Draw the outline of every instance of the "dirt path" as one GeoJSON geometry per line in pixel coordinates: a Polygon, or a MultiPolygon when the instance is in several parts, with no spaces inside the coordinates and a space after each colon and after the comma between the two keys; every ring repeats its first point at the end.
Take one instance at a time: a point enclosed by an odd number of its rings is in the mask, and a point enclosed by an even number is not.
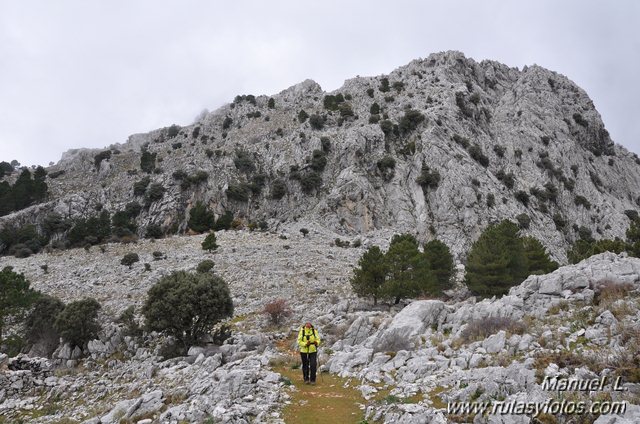
{"type": "Polygon", "coordinates": [[[314,424],[331,423],[357,424],[364,421],[364,415],[359,405],[366,403],[359,390],[354,387],[356,382],[352,380],[343,379],[328,373],[318,373],[316,385],[308,385],[304,383],[300,366],[300,359],[296,352],[287,351],[283,353],[283,363],[273,367],[274,371],[280,373],[289,386],[289,393],[291,397],[291,403],[284,407],[282,415],[286,424],[314,424]]]}

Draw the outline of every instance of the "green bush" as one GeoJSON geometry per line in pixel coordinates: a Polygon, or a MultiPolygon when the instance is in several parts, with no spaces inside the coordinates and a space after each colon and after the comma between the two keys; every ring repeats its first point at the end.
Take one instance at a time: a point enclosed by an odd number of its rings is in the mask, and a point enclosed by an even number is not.
{"type": "Polygon", "coordinates": [[[516,216],[516,220],[518,223],[518,227],[521,229],[528,229],[530,225],[531,219],[526,213],[523,213],[516,216]]]}
{"type": "Polygon", "coordinates": [[[235,167],[241,172],[249,174],[255,171],[255,166],[253,160],[248,152],[239,150],[235,154],[234,163],[235,167]]]}
{"type": "Polygon", "coordinates": [[[320,188],[322,184],[322,177],[319,172],[314,171],[310,171],[302,175],[300,179],[301,188],[304,193],[309,194],[316,190],[320,188]]]}
{"type": "Polygon", "coordinates": [[[150,178],[148,177],[144,177],[143,179],[134,183],[133,187],[133,191],[135,196],[141,196],[145,194],[146,190],[150,183],[150,178]]]}
{"type": "Polygon", "coordinates": [[[25,321],[25,338],[27,342],[33,345],[38,343],[49,347],[47,355],[52,353],[59,341],[60,335],[54,327],[54,323],[57,316],[65,307],[63,302],[56,297],[44,294],[40,294],[35,301],[32,308],[25,321]]]}
{"type": "Polygon", "coordinates": [[[196,269],[196,272],[201,273],[207,273],[211,271],[214,267],[215,265],[214,261],[209,259],[205,259],[199,263],[196,269]]]}
{"type": "Polygon", "coordinates": [[[406,134],[414,130],[426,119],[424,115],[416,110],[410,109],[405,112],[404,116],[400,120],[398,126],[401,133],[406,134]]]}
{"type": "Polygon", "coordinates": [[[120,264],[127,266],[131,269],[133,264],[140,261],[139,257],[137,253],[128,253],[124,255],[124,256],[121,260],[120,264]]]}
{"type": "Polygon", "coordinates": [[[377,161],[377,167],[385,181],[390,181],[393,177],[395,173],[395,168],[396,162],[394,158],[390,156],[386,156],[381,159],[377,161]]]}
{"type": "Polygon", "coordinates": [[[148,330],[164,332],[178,340],[185,349],[200,342],[203,336],[219,321],[233,315],[233,304],[227,284],[221,278],[210,273],[191,274],[184,271],[177,271],[159,280],[149,291],[142,312],[145,317],[145,325],[148,330]]]}
{"type": "Polygon", "coordinates": [[[281,179],[277,179],[273,181],[270,192],[271,194],[271,198],[277,200],[278,200],[285,196],[287,192],[287,186],[285,181],[281,179]]]}
{"type": "Polygon", "coordinates": [[[102,161],[111,159],[112,153],[110,150],[106,150],[101,152],[94,156],[94,165],[96,169],[99,169],[102,161]]]}
{"type": "Polygon", "coordinates": [[[443,291],[451,288],[451,279],[454,273],[454,260],[449,248],[446,244],[439,240],[435,239],[425,244],[423,254],[429,266],[429,268],[436,278],[437,284],[434,294],[441,294],[443,291]]]}
{"type": "Polygon", "coordinates": [[[312,114],[309,119],[309,123],[312,129],[319,130],[323,129],[325,123],[325,119],[320,115],[316,114],[312,114]]]}
{"type": "Polygon", "coordinates": [[[275,100],[273,98],[269,98],[267,105],[268,108],[271,109],[275,109],[275,100]]]}
{"type": "Polygon", "coordinates": [[[440,173],[436,170],[432,170],[425,164],[423,164],[421,170],[420,176],[416,179],[416,183],[420,185],[423,191],[423,194],[426,196],[430,188],[431,189],[436,189],[438,186],[441,178],[440,173]]]}
{"type": "Polygon", "coordinates": [[[226,195],[229,200],[233,200],[241,202],[247,202],[249,198],[251,192],[251,188],[248,184],[244,183],[240,183],[236,184],[229,184],[228,189],[227,187],[226,195]]]}
{"type": "Polygon", "coordinates": [[[471,157],[476,161],[486,168],[489,164],[489,159],[483,152],[481,146],[476,143],[475,143],[470,146],[469,145],[468,151],[471,157]]]}
{"type": "Polygon", "coordinates": [[[161,183],[152,183],[147,189],[145,195],[145,200],[150,203],[161,200],[164,196],[165,190],[161,183]]]}
{"type": "Polygon", "coordinates": [[[370,114],[375,115],[381,114],[380,113],[381,110],[379,104],[376,102],[375,102],[371,105],[370,110],[370,114]]]}
{"type": "Polygon", "coordinates": [[[574,201],[575,205],[579,206],[583,206],[584,208],[589,209],[591,208],[591,204],[590,203],[585,197],[580,195],[576,195],[574,199],[574,201]]]}
{"type": "Polygon", "coordinates": [[[229,230],[234,219],[233,213],[230,211],[225,211],[225,213],[218,218],[215,223],[212,230],[216,231],[225,230],[229,230]]]}
{"type": "Polygon", "coordinates": [[[152,173],[155,169],[156,157],[157,153],[151,153],[146,149],[142,149],[141,156],[140,164],[141,170],[148,173],[152,173]]]}
{"type": "Polygon", "coordinates": [[[300,110],[297,116],[300,123],[304,123],[309,117],[309,116],[306,111],[302,110],[300,110]]]}
{"type": "Polygon", "coordinates": [[[177,125],[174,124],[170,126],[167,131],[167,136],[168,138],[172,138],[176,137],[181,129],[181,127],[177,125]]]}
{"type": "Polygon", "coordinates": [[[57,316],[54,325],[55,330],[59,333],[63,340],[73,346],[78,346],[82,349],[87,342],[96,338],[101,328],[98,319],[98,312],[101,308],[100,304],[93,298],[87,298],[82,300],[69,303],[57,316]]]}
{"type": "Polygon", "coordinates": [[[155,239],[161,239],[164,235],[162,229],[159,225],[155,224],[149,224],[146,228],[145,232],[145,236],[146,238],[155,239]]]}
{"type": "Polygon", "coordinates": [[[214,221],[214,217],[213,212],[209,211],[208,207],[200,202],[198,202],[190,209],[189,214],[188,227],[194,231],[199,233],[203,233],[210,230],[212,228],[214,221]]]}
{"type": "Polygon", "coordinates": [[[323,105],[325,109],[332,111],[337,111],[339,108],[340,104],[344,102],[345,99],[344,99],[343,95],[339,93],[340,94],[334,95],[326,95],[323,100],[323,105]]]}
{"type": "Polygon", "coordinates": [[[320,173],[324,171],[327,163],[326,153],[321,150],[314,150],[311,157],[310,164],[310,168],[315,171],[320,173]]]}
{"type": "Polygon", "coordinates": [[[206,236],[201,245],[203,250],[210,252],[218,248],[216,237],[214,232],[211,232],[206,236]]]}
{"type": "Polygon", "coordinates": [[[520,201],[525,207],[527,207],[529,203],[529,196],[525,191],[519,190],[521,191],[516,192],[515,196],[516,200],[520,201]]]}
{"type": "Polygon", "coordinates": [[[380,92],[386,93],[386,92],[390,91],[390,87],[388,78],[384,77],[381,79],[381,83],[379,87],[378,87],[380,92]]]}

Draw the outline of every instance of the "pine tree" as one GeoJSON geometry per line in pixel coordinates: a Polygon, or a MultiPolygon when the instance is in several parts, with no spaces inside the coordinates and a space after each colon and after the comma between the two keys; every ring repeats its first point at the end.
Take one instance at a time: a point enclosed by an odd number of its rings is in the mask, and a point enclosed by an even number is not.
{"type": "Polygon", "coordinates": [[[372,246],[363,254],[358,263],[358,267],[354,270],[354,275],[351,280],[351,285],[354,291],[358,296],[365,297],[372,296],[376,305],[379,298],[388,273],[388,268],[385,260],[385,256],[377,246],[372,246]]]}
{"type": "Polygon", "coordinates": [[[541,242],[535,238],[531,237],[523,237],[522,241],[527,261],[528,271],[529,275],[536,274],[540,275],[550,273],[558,268],[558,263],[551,260],[549,256],[541,242]]]}
{"type": "Polygon", "coordinates": [[[440,294],[445,290],[450,289],[450,281],[454,271],[454,264],[453,257],[448,246],[441,241],[436,239],[425,244],[424,249],[424,256],[437,281],[436,294],[440,294]]]}
{"type": "Polygon", "coordinates": [[[480,236],[478,240],[473,244],[467,260],[465,281],[469,288],[475,293],[481,296],[500,296],[508,293],[509,288],[522,282],[527,277],[527,261],[522,242],[518,235],[518,226],[512,222],[505,220],[498,224],[489,226],[480,236]]]}
{"type": "Polygon", "coordinates": [[[387,297],[394,298],[394,303],[398,304],[401,299],[435,292],[436,280],[430,269],[428,263],[418,250],[417,242],[413,236],[407,235],[400,235],[393,238],[389,249],[385,255],[385,261],[388,268],[389,276],[383,287],[382,293],[387,297]]]}
{"type": "Polygon", "coordinates": [[[45,200],[47,195],[48,187],[46,183],[46,176],[47,174],[45,170],[42,166],[38,166],[35,171],[33,177],[33,192],[32,197],[35,202],[41,202],[45,200]]]}

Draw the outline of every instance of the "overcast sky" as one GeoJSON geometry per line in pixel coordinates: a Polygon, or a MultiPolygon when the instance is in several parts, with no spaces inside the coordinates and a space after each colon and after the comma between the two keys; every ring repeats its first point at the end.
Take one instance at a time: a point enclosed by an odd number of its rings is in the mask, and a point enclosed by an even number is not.
{"type": "Polygon", "coordinates": [[[458,50],[477,60],[493,59],[518,68],[536,63],[567,76],[588,91],[614,140],[640,154],[640,1],[537,0],[533,1],[367,1],[238,1],[234,2],[174,1],[0,0],[0,160],[16,159],[24,165],[56,163],[66,149],[81,147],[102,147],[127,140],[128,135],[174,124],[189,125],[203,109],[213,110],[240,94],[274,94],[309,77],[328,91],[338,88],[346,78],[387,73],[411,60],[444,50],[458,50]]]}

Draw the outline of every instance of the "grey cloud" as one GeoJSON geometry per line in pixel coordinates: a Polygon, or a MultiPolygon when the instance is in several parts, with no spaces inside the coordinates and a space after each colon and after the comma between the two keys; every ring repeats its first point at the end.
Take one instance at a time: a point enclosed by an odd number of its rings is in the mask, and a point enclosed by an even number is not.
{"type": "Polygon", "coordinates": [[[640,64],[640,38],[637,23],[640,16],[640,3],[633,1],[533,1],[529,2],[479,1],[430,2],[401,0],[396,2],[368,1],[306,3],[297,1],[268,2],[252,1],[229,3],[198,1],[171,2],[145,1],[118,3],[70,1],[0,2],[0,155],[0,160],[16,159],[26,164],[56,162],[64,150],[76,147],[101,147],[126,140],[127,135],[175,123],[188,124],[203,108],[214,109],[241,93],[272,94],[309,77],[317,81],[327,90],[337,89],[347,77],[382,74],[428,53],[454,48],[477,60],[492,59],[517,67],[535,63],[566,75],[585,89],[591,96],[614,140],[635,152],[640,152],[640,89],[636,80],[640,64]]]}

